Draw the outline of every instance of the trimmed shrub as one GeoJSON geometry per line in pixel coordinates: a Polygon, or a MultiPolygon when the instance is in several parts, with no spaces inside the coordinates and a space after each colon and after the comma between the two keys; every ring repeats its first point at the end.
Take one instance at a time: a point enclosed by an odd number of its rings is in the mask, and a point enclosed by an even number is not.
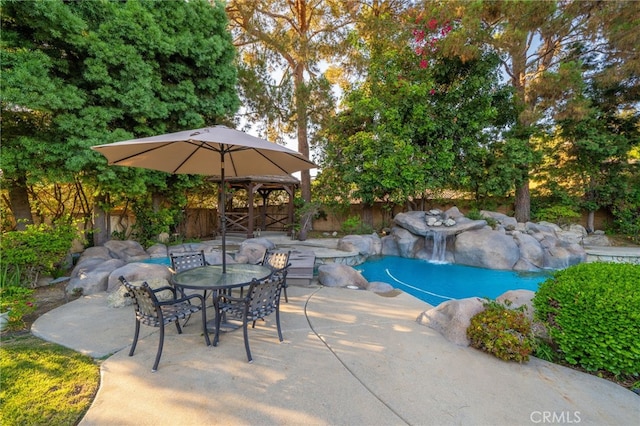
{"type": "Polygon", "coordinates": [[[586,263],[577,265],[555,273],[554,277],[541,284],[533,300],[536,317],[546,325],[552,341],[558,348],[565,361],[572,365],[578,365],[589,371],[605,370],[616,375],[625,374],[640,374],[640,265],[605,263],[586,263]]]}
{"type": "Polygon", "coordinates": [[[40,274],[53,274],[58,267],[63,263],[72,245],[73,240],[79,235],[76,225],[67,221],[59,221],[52,226],[47,224],[33,225],[27,225],[25,231],[12,231],[3,233],[0,245],[2,256],[3,274],[20,271],[22,282],[34,287],[40,274]]]}
{"type": "Polygon", "coordinates": [[[522,311],[523,307],[513,310],[495,301],[484,302],[485,310],[473,316],[470,321],[470,325],[467,329],[467,335],[471,346],[491,354],[503,360],[509,361],[526,362],[533,350],[535,341],[532,333],[531,324],[522,311]]]}

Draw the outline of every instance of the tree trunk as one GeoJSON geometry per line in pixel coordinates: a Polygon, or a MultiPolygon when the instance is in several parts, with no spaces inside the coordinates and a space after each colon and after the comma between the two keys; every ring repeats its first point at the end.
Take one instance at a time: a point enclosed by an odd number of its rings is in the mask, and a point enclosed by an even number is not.
{"type": "Polygon", "coordinates": [[[530,221],[530,200],[529,179],[526,177],[520,187],[516,188],[515,209],[515,217],[517,222],[524,223],[530,221]]]}
{"type": "Polygon", "coordinates": [[[104,199],[100,199],[96,198],[93,208],[94,213],[93,234],[93,246],[101,246],[109,240],[111,234],[110,225],[110,220],[109,216],[105,210],[101,208],[101,203],[99,202],[104,202],[104,199]]]}
{"type": "MultiPolygon", "coordinates": [[[[307,158],[309,158],[308,132],[307,128],[308,122],[307,104],[305,95],[306,89],[304,79],[304,67],[302,63],[298,63],[294,70],[295,100],[298,146],[298,151],[307,158]]],[[[309,170],[303,170],[301,173],[301,194],[304,201],[311,202],[310,175],[309,170]]]]}
{"type": "Polygon", "coordinates": [[[588,233],[593,233],[595,229],[594,223],[595,219],[595,211],[593,210],[589,210],[588,212],[587,221],[587,225],[586,229],[588,233]]]}
{"type": "Polygon", "coordinates": [[[9,181],[8,194],[11,205],[11,210],[17,225],[17,230],[21,231],[25,230],[27,224],[33,224],[33,218],[30,205],[26,183],[26,176],[23,175],[18,177],[18,179],[13,181],[9,181]]]}

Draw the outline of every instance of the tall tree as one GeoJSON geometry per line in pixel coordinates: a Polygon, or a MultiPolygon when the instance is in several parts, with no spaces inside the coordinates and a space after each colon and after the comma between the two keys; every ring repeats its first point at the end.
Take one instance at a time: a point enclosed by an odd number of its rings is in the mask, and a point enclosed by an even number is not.
{"type": "Polygon", "coordinates": [[[516,149],[522,152],[520,174],[516,180],[515,212],[518,221],[527,221],[530,217],[530,201],[529,178],[533,160],[531,138],[540,129],[540,125],[553,118],[554,107],[575,95],[576,83],[575,74],[565,72],[566,66],[580,60],[584,55],[597,51],[603,45],[617,44],[616,58],[623,62],[634,55],[634,49],[629,42],[630,32],[637,19],[638,2],[544,1],[481,1],[473,2],[453,0],[445,2],[425,1],[425,14],[434,16],[440,20],[449,20],[456,25],[442,45],[444,53],[466,59],[474,57],[488,47],[500,55],[509,84],[514,88],[516,106],[520,111],[516,125],[509,139],[516,149]],[[606,24],[606,12],[612,12],[616,18],[613,23],[606,24]]]}
{"type": "Polygon", "coordinates": [[[160,2],[145,0],[85,2],[70,2],[59,0],[26,2],[2,0],[1,16],[3,32],[2,59],[3,87],[2,110],[2,158],[3,186],[7,186],[15,218],[31,219],[26,189],[34,182],[91,181],[98,194],[129,194],[131,198],[144,193],[164,190],[173,183],[166,174],[140,170],[107,167],[104,158],[89,149],[91,145],[217,123],[235,112],[239,103],[236,87],[235,53],[223,4],[198,0],[186,2],[160,2]]]}
{"type": "Polygon", "coordinates": [[[322,130],[324,153],[320,182],[344,199],[356,196],[365,206],[379,200],[402,204],[411,198],[423,195],[425,191],[446,187],[493,194],[505,186],[498,184],[497,178],[488,179],[479,186],[476,181],[484,178],[490,151],[489,129],[510,122],[504,119],[508,110],[503,104],[509,95],[498,88],[497,58],[490,54],[468,61],[434,55],[418,65],[411,31],[406,28],[412,17],[408,9],[399,14],[380,14],[369,18],[363,29],[360,57],[369,57],[365,80],[347,91],[342,109],[322,130]],[[367,28],[386,28],[376,37],[368,37],[367,28]]]}
{"type": "MultiPolygon", "coordinates": [[[[249,66],[244,69],[245,84],[244,89],[249,102],[246,106],[256,108],[248,113],[260,120],[265,119],[271,127],[269,136],[278,133],[291,134],[293,129],[298,142],[298,151],[307,157],[310,153],[309,133],[312,126],[312,116],[314,108],[319,108],[330,94],[320,66],[324,60],[329,62],[340,54],[349,25],[352,21],[353,3],[335,0],[229,0],[227,8],[234,34],[234,43],[240,50],[241,60],[249,66]]],[[[311,201],[310,172],[304,170],[301,174],[301,191],[304,201],[311,201]]]]}

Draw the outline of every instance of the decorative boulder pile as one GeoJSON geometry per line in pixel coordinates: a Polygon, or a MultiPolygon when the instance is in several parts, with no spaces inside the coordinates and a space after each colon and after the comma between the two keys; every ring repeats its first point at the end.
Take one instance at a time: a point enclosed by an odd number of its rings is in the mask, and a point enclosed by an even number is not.
{"type": "MultiPolygon", "coordinates": [[[[416,321],[420,324],[436,330],[441,334],[449,341],[461,346],[469,346],[469,341],[467,334],[467,329],[471,322],[472,317],[485,309],[482,299],[475,297],[462,299],[450,300],[442,303],[436,307],[423,312],[418,317],[416,321]]],[[[532,322],[534,310],[532,300],[536,293],[528,290],[511,290],[498,297],[496,301],[502,303],[509,301],[509,309],[516,309],[526,304],[525,314],[532,322]]],[[[539,335],[543,332],[534,323],[534,328],[539,335]]]]}
{"type": "Polygon", "coordinates": [[[496,223],[495,229],[489,226],[487,220],[473,220],[466,217],[455,207],[443,212],[439,210],[419,211],[400,213],[394,218],[395,225],[388,236],[382,237],[382,254],[435,261],[439,261],[492,269],[524,271],[537,271],[545,269],[560,269],[586,261],[586,253],[580,243],[587,234],[583,227],[576,225],[566,231],[554,224],[545,222],[535,223],[531,222],[519,223],[513,218],[497,212],[481,211],[482,216],[496,223]]]}
{"type": "MultiPolygon", "coordinates": [[[[128,281],[137,281],[141,280],[167,282],[171,276],[171,272],[165,265],[145,263],[141,262],[150,258],[161,258],[166,257],[171,253],[178,253],[204,251],[206,260],[210,263],[221,263],[222,255],[218,247],[205,243],[184,244],[168,247],[163,244],[157,244],[151,247],[146,251],[138,242],[129,240],[124,241],[116,240],[110,240],[100,247],[90,247],[83,252],[73,270],[66,288],[67,293],[81,292],[85,296],[105,291],[112,293],[119,289],[120,285],[118,278],[123,275],[128,281]]],[[[233,258],[227,254],[227,263],[235,263],[233,258]]],[[[116,300],[115,305],[125,302],[116,300]]]]}

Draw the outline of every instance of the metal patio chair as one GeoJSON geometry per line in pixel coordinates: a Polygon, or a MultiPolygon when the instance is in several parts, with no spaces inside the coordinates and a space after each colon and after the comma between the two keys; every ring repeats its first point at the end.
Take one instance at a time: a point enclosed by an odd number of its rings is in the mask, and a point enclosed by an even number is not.
{"type": "Polygon", "coordinates": [[[221,294],[216,298],[216,327],[214,339],[214,347],[218,342],[221,322],[223,315],[232,318],[242,320],[243,335],[246,353],[249,363],[253,362],[249,344],[248,335],[248,323],[252,321],[252,328],[255,327],[255,320],[262,319],[275,312],[277,329],[279,340],[283,341],[280,323],[280,298],[286,275],[286,271],[280,272],[275,272],[265,279],[259,281],[255,279],[250,283],[246,296],[242,297],[233,297],[229,295],[221,294]]]}
{"type": "MultiPolygon", "coordinates": [[[[289,261],[291,251],[276,251],[266,250],[263,258],[260,264],[265,266],[269,266],[273,271],[283,271],[287,270],[292,265],[289,261]]],[[[283,286],[283,290],[285,298],[285,302],[288,303],[287,287],[286,278],[286,273],[285,275],[285,280],[283,286]]]]}
{"type": "Polygon", "coordinates": [[[202,326],[207,346],[211,345],[206,324],[206,311],[203,296],[196,294],[178,298],[174,287],[168,286],[152,289],[145,281],[140,287],[130,283],[121,275],[119,279],[128,291],[129,296],[133,298],[135,313],[135,333],[129,356],[133,356],[137,343],[141,324],[159,328],[160,332],[158,348],[152,372],[157,371],[163,348],[165,326],[173,322],[176,326],[178,333],[182,334],[182,329],[178,320],[187,318],[198,311],[202,311],[202,326]],[[155,294],[167,289],[173,293],[173,300],[159,301],[155,294]],[[200,304],[190,303],[198,298],[200,304]]]}

